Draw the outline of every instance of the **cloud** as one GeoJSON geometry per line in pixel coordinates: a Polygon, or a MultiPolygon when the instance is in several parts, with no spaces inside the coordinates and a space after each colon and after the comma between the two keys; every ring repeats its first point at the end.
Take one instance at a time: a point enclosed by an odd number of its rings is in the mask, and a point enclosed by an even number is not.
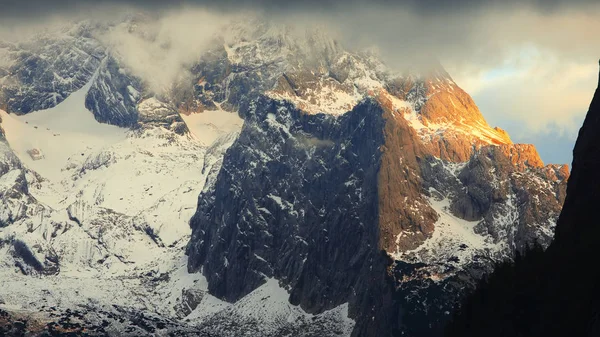
{"type": "Polygon", "coordinates": [[[232,17],[196,8],[189,8],[181,11],[169,11],[156,18],[140,14],[133,20],[121,23],[100,34],[99,38],[115,56],[122,60],[132,73],[138,77],[144,79],[152,91],[160,93],[168,89],[178,79],[186,75],[194,62],[198,60],[203,53],[208,48],[218,32],[222,31],[232,17]]]}
{"type": "Polygon", "coordinates": [[[570,163],[572,158],[572,148],[598,82],[598,64],[594,62],[581,62],[561,59],[549,52],[538,51],[534,49],[527,49],[506,59],[502,65],[491,70],[484,70],[475,75],[456,79],[474,98],[489,123],[509,131],[513,141],[520,143],[534,143],[544,161],[550,163],[570,163]]]}
{"type": "Polygon", "coordinates": [[[600,27],[600,5],[591,5],[556,11],[543,11],[532,9],[522,4],[507,8],[488,8],[463,12],[454,10],[444,13],[437,12],[425,14],[416,13],[405,9],[392,10],[376,8],[337,12],[336,14],[323,16],[322,20],[342,31],[347,43],[362,46],[371,44],[378,47],[388,62],[402,66],[428,55],[437,57],[445,64],[475,69],[495,66],[516,50],[532,45],[561,57],[582,60],[597,59],[600,55],[600,27]]]}
{"type": "Polygon", "coordinates": [[[543,12],[549,12],[562,10],[566,7],[584,7],[596,3],[596,0],[507,0],[500,2],[493,2],[486,0],[304,0],[298,1],[264,0],[176,0],[169,1],[158,0],[3,0],[1,16],[9,18],[14,17],[37,17],[41,15],[51,15],[57,13],[85,11],[106,6],[124,6],[135,7],[147,10],[159,10],[172,8],[176,6],[200,6],[211,9],[224,11],[251,10],[260,10],[268,12],[297,12],[302,11],[319,13],[325,11],[331,13],[349,9],[366,8],[380,8],[393,11],[399,8],[407,9],[416,13],[423,15],[454,12],[468,14],[473,11],[503,8],[513,8],[517,6],[525,6],[543,12]]]}
{"type": "Polygon", "coordinates": [[[476,99],[482,111],[492,123],[501,125],[511,121],[518,121],[523,124],[530,133],[545,131],[552,125],[556,125],[568,132],[573,132],[578,129],[585,114],[598,81],[598,64],[594,62],[578,62],[574,60],[564,60],[550,52],[544,52],[534,49],[526,52],[522,51],[506,59],[501,66],[480,72],[474,76],[467,75],[465,79],[457,78],[458,83],[464,82],[462,86],[476,99]]]}
{"type": "MultiPolygon", "coordinates": [[[[315,0],[293,1],[261,0],[180,0],[176,1],[140,0],[8,0],[4,0],[0,13],[3,23],[1,30],[12,34],[25,30],[30,30],[40,22],[68,18],[114,19],[115,15],[128,12],[145,11],[161,16],[183,15],[188,11],[205,16],[209,13],[216,17],[225,17],[250,11],[263,14],[265,18],[294,25],[318,25],[332,32],[346,45],[356,49],[370,47],[378,49],[387,62],[399,69],[420,63],[424,57],[441,59],[442,63],[461,71],[473,71],[496,66],[517,49],[530,44],[563,57],[588,61],[600,56],[600,23],[600,2],[589,0],[527,0],[523,1],[509,0],[498,3],[480,0],[407,0],[403,1],[381,0],[315,0]]],[[[190,30],[194,30],[197,24],[190,19],[186,21],[190,30]]],[[[185,34],[185,26],[180,31],[185,34]]]]}
{"type": "Polygon", "coordinates": [[[547,130],[539,133],[529,134],[525,134],[518,138],[519,142],[526,143],[531,143],[535,144],[539,154],[545,163],[554,164],[567,164],[571,165],[572,161],[572,153],[578,132],[571,133],[565,132],[558,126],[552,126],[547,130]]]}

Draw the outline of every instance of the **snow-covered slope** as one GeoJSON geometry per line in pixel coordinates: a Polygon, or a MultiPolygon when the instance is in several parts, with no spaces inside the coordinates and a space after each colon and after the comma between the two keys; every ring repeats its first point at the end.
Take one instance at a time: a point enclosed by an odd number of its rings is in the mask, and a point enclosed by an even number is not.
{"type": "MultiPolygon", "coordinates": [[[[491,236],[481,234],[476,232],[476,227],[479,221],[468,221],[457,217],[450,211],[450,201],[446,198],[439,200],[432,198],[428,201],[439,216],[438,220],[435,225],[436,229],[431,237],[414,250],[404,251],[391,254],[395,260],[416,263],[426,263],[432,272],[429,277],[435,280],[440,280],[453,273],[455,269],[448,269],[447,265],[452,264],[459,268],[473,263],[475,259],[485,258],[492,260],[501,260],[510,258],[510,252],[505,241],[496,242],[491,236]]],[[[506,225],[509,226],[515,223],[514,217],[518,217],[518,212],[514,209],[510,209],[513,218],[506,219],[506,225]]],[[[411,233],[400,233],[399,239],[406,235],[411,233]]],[[[513,207],[510,203],[506,207],[513,207]]]]}
{"type": "Polygon", "coordinates": [[[56,182],[62,180],[71,173],[66,168],[67,164],[74,165],[80,165],[92,152],[126,139],[126,130],[116,127],[98,123],[84,105],[86,95],[91,85],[91,81],[82,88],[70,95],[61,103],[55,107],[45,110],[38,111],[21,116],[9,115],[1,110],[2,126],[6,131],[6,137],[11,147],[27,166],[49,180],[56,182]]]}
{"type": "MultiPolygon", "coordinates": [[[[184,249],[190,238],[189,220],[196,210],[197,199],[207,180],[214,182],[226,150],[235,140],[243,124],[236,113],[218,110],[182,116],[190,131],[180,134],[169,128],[151,125],[132,130],[99,123],[85,107],[86,95],[95,77],[89,83],[53,108],[18,116],[0,110],[0,115],[8,143],[0,142],[5,151],[2,164],[8,167],[0,177],[7,226],[0,227],[0,278],[4,281],[0,293],[0,307],[14,314],[36,312],[35,320],[48,322],[59,316],[73,324],[95,331],[134,336],[148,334],[151,330],[180,333],[223,332],[227,326],[231,333],[248,331],[249,324],[255,325],[253,331],[265,336],[277,336],[283,331],[319,331],[323,336],[335,330],[349,336],[354,323],[348,319],[347,306],[314,317],[288,303],[288,292],[271,280],[234,306],[209,295],[207,282],[201,274],[188,274],[184,249]],[[16,183],[24,184],[15,204],[4,191],[13,189],[16,183]],[[23,204],[32,209],[19,217],[13,216],[23,204]],[[275,323],[259,327],[266,314],[275,323]],[[269,308],[260,314],[258,308],[269,308]],[[232,325],[234,315],[238,324],[232,325]]],[[[167,106],[154,98],[143,100],[139,109],[144,115],[171,113],[167,106]]]]}
{"type": "MultiPolygon", "coordinates": [[[[14,190],[17,183],[24,184],[13,203],[8,192],[2,192],[5,216],[0,231],[0,277],[3,281],[0,291],[0,302],[5,309],[18,312],[23,310],[55,314],[82,306],[110,311],[113,305],[142,312],[156,313],[165,318],[182,316],[185,290],[203,292],[207,288],[201,274],[188,275],[183,250],[191,234],[188,222],[195,211],[198,196],[210,171],[218,170],[220,151],[207,153],[211,146],[223,147],[222,137],[235,139],[242,124],[237,115],[221,111],[208,112],[205,118],[190,117],[196,134],[177,134],[170,130],[158,127],[130,130],[99,123],[85,107],[85,97],[93,80],[53,108],[19,116],[0,111],[0,115],[8,143],[0,142],[3,150],[2,165],[7,167],[0,177],[1,191],[14,190]],[[17,209],[28,206],[29,211],[17,217],[17,209]]],[[[202,314],[207,315],[226,305],[206,294],[202,314]]]]}
{"type": "Polygon", "coordinates": [[[206,110],[200,113],[182,115],[182,117],[193,136],[203,144],[207,146],[211,145],[219,138],[230,133],[240,131],[243,122],[235,112],[228,112],[221,109],[217,110],[206,110]]]}

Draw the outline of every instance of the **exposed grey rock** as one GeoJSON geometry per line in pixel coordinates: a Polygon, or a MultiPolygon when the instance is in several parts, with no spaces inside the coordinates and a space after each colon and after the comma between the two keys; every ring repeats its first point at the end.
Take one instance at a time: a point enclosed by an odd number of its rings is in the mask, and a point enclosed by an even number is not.
{"type": "Polygon", "coordinates": [[[6,111],[18,114],[23,114],[38,110],[47,109],[57,105],[73,92],[77,91],[89,82],[105,55],[105,48],[88,33],[95,28],[87,23],[79,23],[65,31],[56,34],[50,33],[40,35],[31,40],[18,43],[5,43],[5,47],[8,51],[9,57],[12,61],[8,67],[0,72],[0,108],[4,107],[6,111]]]}
{"type": "MultiPolygon", "coordinates": [[[[289,105],[261,97],[248,113],[242,133],[226,154],[214,187],[201,195],[198,210],[191,223],[194,232],[187,250],[190,257],[189,271],[196,271],[202,266],[212,294],[230,301],[235,301],[261,285],[265,277],[276,277],[290,288],[290,301],[313,313],[318,313],[351,301],[351,316],[356,317],[365,310],[380,310],[379,302],[388,290],[385,285],[385,265],[378,249],[377,224],[377,195],[378,149],[383,142],[381,108],[368,101],[338,119],[325,115],[306,115],[289,105]],[[306,143],[307,138],[321,141],[306,143]]],[[[382,314],[374,320],[358,317],[370,322],[369,326],[376,334],[382,314]]]]}
{"type": "Polygon", "coordinates": [[[138,117],[137,104],[141,98],[142,85],[140,80],[129,74],[118,63],[112,56],[108,56],[102,63],[98,71],[98,75],[95,80],[86,96],[86,108],[93,112],[96,119],[100,122],[119,126],[128,127],[136,125],[138,121],[138,117]]]}
{"type": "Polygon", "coordinates": [[[180,301],[174,308],[176,310],[177,314],[181,319],[189,315],[192,311],[196,309],[202,300],[204,296],[204,292],[199,290],[193,289],[182,289],[180,301]]]}

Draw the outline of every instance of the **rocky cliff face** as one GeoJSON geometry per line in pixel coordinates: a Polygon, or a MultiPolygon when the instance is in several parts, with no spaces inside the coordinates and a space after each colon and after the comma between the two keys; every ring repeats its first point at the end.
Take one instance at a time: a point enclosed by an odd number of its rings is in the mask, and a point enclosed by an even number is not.
{"type": "Polygon", "coordinates": [[[90,37],[90,32],[94,29],[90,25],[83,23],[78,25],[62,27],[57,32],[38,35],[28,41],[8,42],[0,42],[0,59],[4,59],[0,66],[0,107],[4,110],[18,114],[23,114],[56,106],[72,93],[83,87],[91,78],[106,54],[105,48],[95,39],[90,37]]]}
{"type": "MultiPolygon", "coordinates": [[[[249,111],[243,131],[225,156],[223,166],[213,187],[202,194],[198,210],[192,221],[194,233],[189,245],[190,271],[197,271],[201,267],[209,282],[211,292],[229,301],[236,301],[262,284],[265,277],[284,280],[290,292],[290,302],[312,313],[319,313],[337,307],[351,300],[357,307],[375,307],[373,294],[357,293],[357,283],[367,287],[385,284],[385,264],[376,262],[384,259],[378,248],[377,217],[377,179],[383,133],[374,131],[383,129],[383,112],[374,102],[365,102],[339,118],[323,115],[312,116],[303,113],[289,104],[262,97],[249,111]]],[[[372,288],[377,293],[382,294],[390,290],[372,288]]]]}
{"type": "Polygon", "coordinates": [[[86,96],[86,108],[94,113],[95,118],[100,122],[126,127],[130,127],[136,125],[138,118],[137,104],[141,99],[142,84],[140,80],[131,75],[127,75],[127,70],[120,67],[117,61],[114,57],[110,56],[103,60],[98,71],[98,74],[86,96]]]}
{"type": "Polygon", "coordinates": [[[588,273],[589,267],[595,263],[597,255],[597,244],[599,231],[596,220],[599,184],[598,175],[598,155],[597,151],[600,107],[600,89],[597,89],[575,145],[572,174],[567,186],[565,203],[557,223],[555,239],[547,250],[532,249],[513,263],[499,265],[487,281],[480,283],[476,291],[469,295],[447,329],[447,336],[513,336],[517,335],[538,336],[598,336],[600,328],[597,317],[600,306],[600,294],[598,290],[598,278],[596,273],[588,273]]]}

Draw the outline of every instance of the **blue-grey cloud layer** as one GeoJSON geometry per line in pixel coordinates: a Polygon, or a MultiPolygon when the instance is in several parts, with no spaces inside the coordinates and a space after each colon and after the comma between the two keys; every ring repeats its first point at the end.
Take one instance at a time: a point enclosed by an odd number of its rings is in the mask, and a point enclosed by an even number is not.
{"type": "Polygon", "coordinates": [[[1,0],[0,5],[0,17],[10,18],[21,17],[33,17],[78,11],[86,11],[105,6],[130,6],[142,9],[167,9],[175,6],[196,5],[226,11],[244,9],[281,12],[301,11],[316,12],[329,11],[333,13],[350,9],[375,7],[398,8],[409,9],[421,15],[430,15],[450,12],[467,14],[480,9],[509,9],[516,6],[534,8],[542,12],[549,12],[562,9],[595,4],[597,0],[507,0],[495,3],[487,0],[345,0],[313,0],[291,1],[265,0],[127,0],[1,0]]]}

